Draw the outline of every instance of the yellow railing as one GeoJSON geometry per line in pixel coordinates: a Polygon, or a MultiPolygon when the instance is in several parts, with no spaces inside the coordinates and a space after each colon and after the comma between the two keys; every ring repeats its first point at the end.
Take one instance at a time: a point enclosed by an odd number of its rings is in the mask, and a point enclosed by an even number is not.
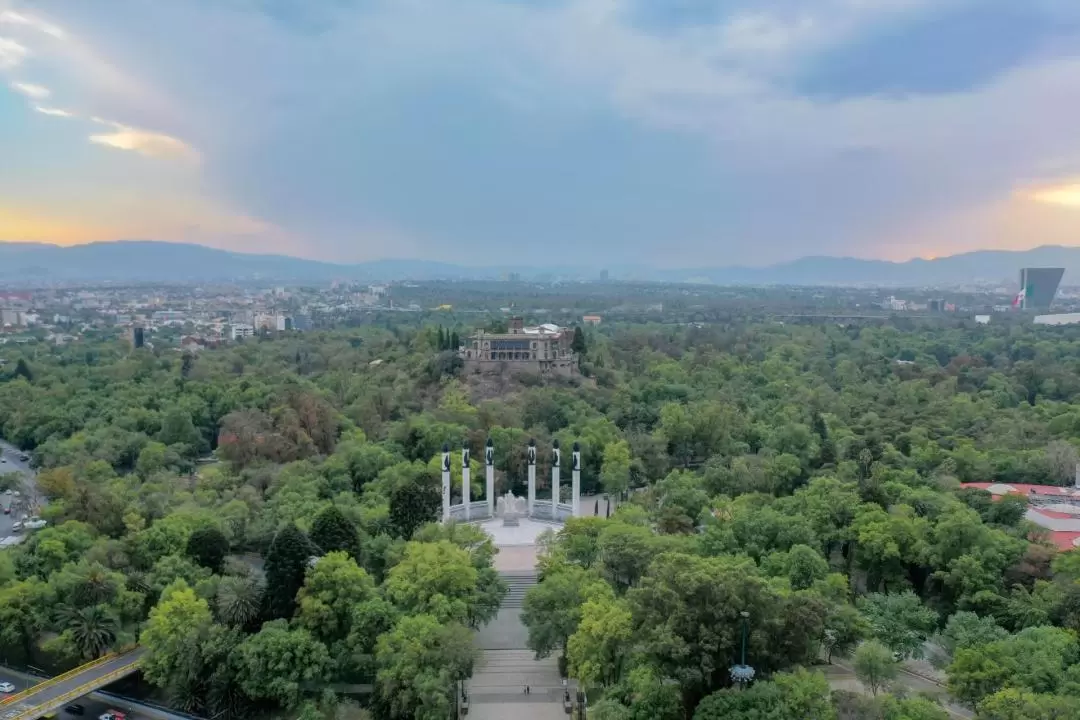
{"type": "Polygon", "coordinates": [[[39,717],[45,713],[62,706],[71,701],[89,694],[114,681],[132,673],[135,667],[140,664],[142,658],[138,658],[130,664],[113,671],[81,685],[76,688],[48,701],[49,710],[41,710],[40,706],[23,711],[7,720],[31,720],[39,717]]]}
{"type": "Polygon", "coordinates": [[[119,656],[115,653],[109,653],[92,661],[54,677],[46,679],[22,692],[12,695],[0,700],[0,706],[4,706],[18,703],[23,699],[28,696],[36,693],[59,682],[66,680],[87,670],[112,660],[119,656]]]}

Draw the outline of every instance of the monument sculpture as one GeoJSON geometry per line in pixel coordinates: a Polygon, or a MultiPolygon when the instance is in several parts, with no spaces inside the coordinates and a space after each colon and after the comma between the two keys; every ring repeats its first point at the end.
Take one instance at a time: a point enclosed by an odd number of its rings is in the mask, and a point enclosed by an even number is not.
{"type": "Polygon", "coordinates": [[[561,488],[561,450],[558,440],[553,441],[551,457],[551,500],[537,498],[537,466],[538,456],[535,440],[530,440],[526,449],[527,497],[518,498],[510,492],[500,498],[495,495],[495,457],[493,440],[488,437],[484,449],[485,495],[482,501],[473,503],[471,480],[471,452],[467,441],[462,445],[461,456],[460,499],[452,504],[452,486],[458,483],[452,481],[452,464],[449,444],[444,444],[442,450],[442,517],[444,522],[455,520],[468,522],[503,517],[505,525],[517,525],[521,516],[535,520],[561,522],[567,518],[579,515],[581,459],[579,443],[573,443],[570,496],[564,503],[561,488]]]}
{"type": "Polygon", "coordinates": [[[525,507],[523,503],[523,499],[515,497],[512,491],[507,491],[505,495],[498,500],[498,506],[497,515],[502,518],[504,527],[515,527],[519,526],[519,519],[525,511],[525,507]]]}

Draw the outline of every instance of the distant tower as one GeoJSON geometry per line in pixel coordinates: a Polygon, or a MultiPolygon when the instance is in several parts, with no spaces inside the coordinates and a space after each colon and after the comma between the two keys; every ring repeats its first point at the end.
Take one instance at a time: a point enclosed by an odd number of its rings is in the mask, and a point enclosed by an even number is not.
{"type": "Polygon", "coordinates": [[[138,349],[144,347],[145,339],[143,326],[135,325],[128,330],[128,339],[132,349],[138,349]]]}
{"type": "Polygon", "coordinates": [[[1064,268],[1023,268],[1020,272],[1020,289],[1013,303],[1015,308],[1022,310],[1048,310],[1055,298],[1060,283],[1064,273],[1064,268]]]}
{"type": "Polygon", "coordinates": [[[609,272],[606,268],[600,271],[600,281],[605,283],[609,281],[609,272]]]}

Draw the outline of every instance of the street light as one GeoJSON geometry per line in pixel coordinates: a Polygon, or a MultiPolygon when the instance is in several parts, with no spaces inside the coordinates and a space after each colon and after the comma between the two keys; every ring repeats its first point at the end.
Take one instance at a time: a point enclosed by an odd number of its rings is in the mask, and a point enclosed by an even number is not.
{"type": "Polygon", "coordinates": [[[733,682],[738,683],[740,689],[744,689],[750,681],[754,678],[755,670],[747,664],[746,658],[748,631],[748,620],[750,615],[748,611],[743,611],[740,613],[742,620],[742,635],[741,658],[740,664],[735,665],[730,668],[730,676],[733,682]]]}

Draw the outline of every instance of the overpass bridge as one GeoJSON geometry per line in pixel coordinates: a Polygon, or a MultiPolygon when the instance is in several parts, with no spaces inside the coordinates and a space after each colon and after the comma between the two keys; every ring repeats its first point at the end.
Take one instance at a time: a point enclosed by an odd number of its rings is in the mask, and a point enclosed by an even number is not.
{"type": "Polygon", "coordinates": [[[0,720],[35,720],[105,686],[137,671],[146,651],[141,647],[120,654],[112,653],[60,675],[43,681],[22,692],[0,700],[0,720]]]}

